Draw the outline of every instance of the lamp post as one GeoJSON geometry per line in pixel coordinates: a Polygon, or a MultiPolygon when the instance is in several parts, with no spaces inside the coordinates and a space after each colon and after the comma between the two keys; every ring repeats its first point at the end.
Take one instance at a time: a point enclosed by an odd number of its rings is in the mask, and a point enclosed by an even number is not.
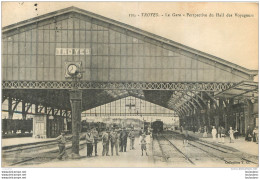
{"type": "Polygon", "coordinates": [[[80,158],[79,151],[79,134],[81,123],[82,100],[82,91],[78,89],[77,85],[77,81],[82,77],[80,67],[81,69],[81,62],[65,62],[65,78],[72,79],[73,85],[72,89],[69,91],[70,95],[70,99],[72,118],[72,151],[71,158],[75,159],[80,158]]]}

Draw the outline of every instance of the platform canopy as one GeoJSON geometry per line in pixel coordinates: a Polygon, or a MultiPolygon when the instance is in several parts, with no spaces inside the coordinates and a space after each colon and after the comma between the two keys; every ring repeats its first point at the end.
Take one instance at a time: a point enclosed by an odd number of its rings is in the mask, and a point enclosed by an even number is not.
{"type": "Polygon", "coordinates": [[[259,71],[247,69],[222,59],[159,36],[105,17],[74,7],[70,7],[10,25],[2,28],[2,78],[3,100],[9,98],[25,102],[63,110],[70,110],[69,91],[74,86],[83,91],[83,99],[82,106],[85,110],[129,96],[133,96],[176,111],[185,106],[190,109],[195,107],[202,108],[204,104],[202,92],[215,94],[228,89],[243,81],[253,81],[253,78],[259,71]],[[65,62],[76,62],[81,64],[82,78],[74,84],[71,80],[65,78],[66,67],[65,62]]]}
{"type": "Polygon", "coordinates": [[[218,97],[233,98],[247,98],[252,99],[250,98],[255,98],[255,101],[258,97],[258,83],[256,82],[252,82],[244,81],[235,85],[230,88],[219,93],[214,96],[218,97]]]}

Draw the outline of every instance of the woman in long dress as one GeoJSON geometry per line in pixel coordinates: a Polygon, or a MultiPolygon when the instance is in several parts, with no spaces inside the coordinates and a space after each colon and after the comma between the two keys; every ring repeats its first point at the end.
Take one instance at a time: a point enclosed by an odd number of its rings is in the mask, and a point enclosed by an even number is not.
{"type": "Polygon", "coordinates": [[[214,125],[212,130],[211,134],[212,132],[213,141],[217,141],[216,140],[217,131],[214,125]]]}
{"type": "Polygon", "coordinates": [[[230,129],[228,133],[229,133],[230,139],[230,143],[233,143],[234,141],[234,131],[231,126],[230,129]]]}

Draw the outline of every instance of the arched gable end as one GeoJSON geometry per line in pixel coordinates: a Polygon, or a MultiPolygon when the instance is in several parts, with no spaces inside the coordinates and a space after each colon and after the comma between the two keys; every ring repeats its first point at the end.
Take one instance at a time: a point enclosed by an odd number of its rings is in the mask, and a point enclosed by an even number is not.
{"type": "Polygon", "coordinates": [[[246,80],[252,80],[256,73],[228,62],[195,50],[155,35],[109,19],[76,8],[72,8],[65,11],[58,11],[54,13],[3,28],[2,51],[2,79],[7,81],[11,80],[18,81],[66,81],[65,76],[65,61],[81,61],[84,72],[82,80],[88,81],[135,82],[238,82],[246,80]]]}

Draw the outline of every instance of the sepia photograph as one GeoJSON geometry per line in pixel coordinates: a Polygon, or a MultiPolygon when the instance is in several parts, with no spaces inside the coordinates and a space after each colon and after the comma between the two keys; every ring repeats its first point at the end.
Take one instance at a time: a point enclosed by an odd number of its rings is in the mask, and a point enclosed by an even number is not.
{"type": "Polygon", "coordinates": [[[120,167],[141,168],[259,168],[258,69],[258,2],[252,2],[48,2],[2,2],[2,33],[1,63],[2,95],[1,168],[116,168],[120,167]]]}

